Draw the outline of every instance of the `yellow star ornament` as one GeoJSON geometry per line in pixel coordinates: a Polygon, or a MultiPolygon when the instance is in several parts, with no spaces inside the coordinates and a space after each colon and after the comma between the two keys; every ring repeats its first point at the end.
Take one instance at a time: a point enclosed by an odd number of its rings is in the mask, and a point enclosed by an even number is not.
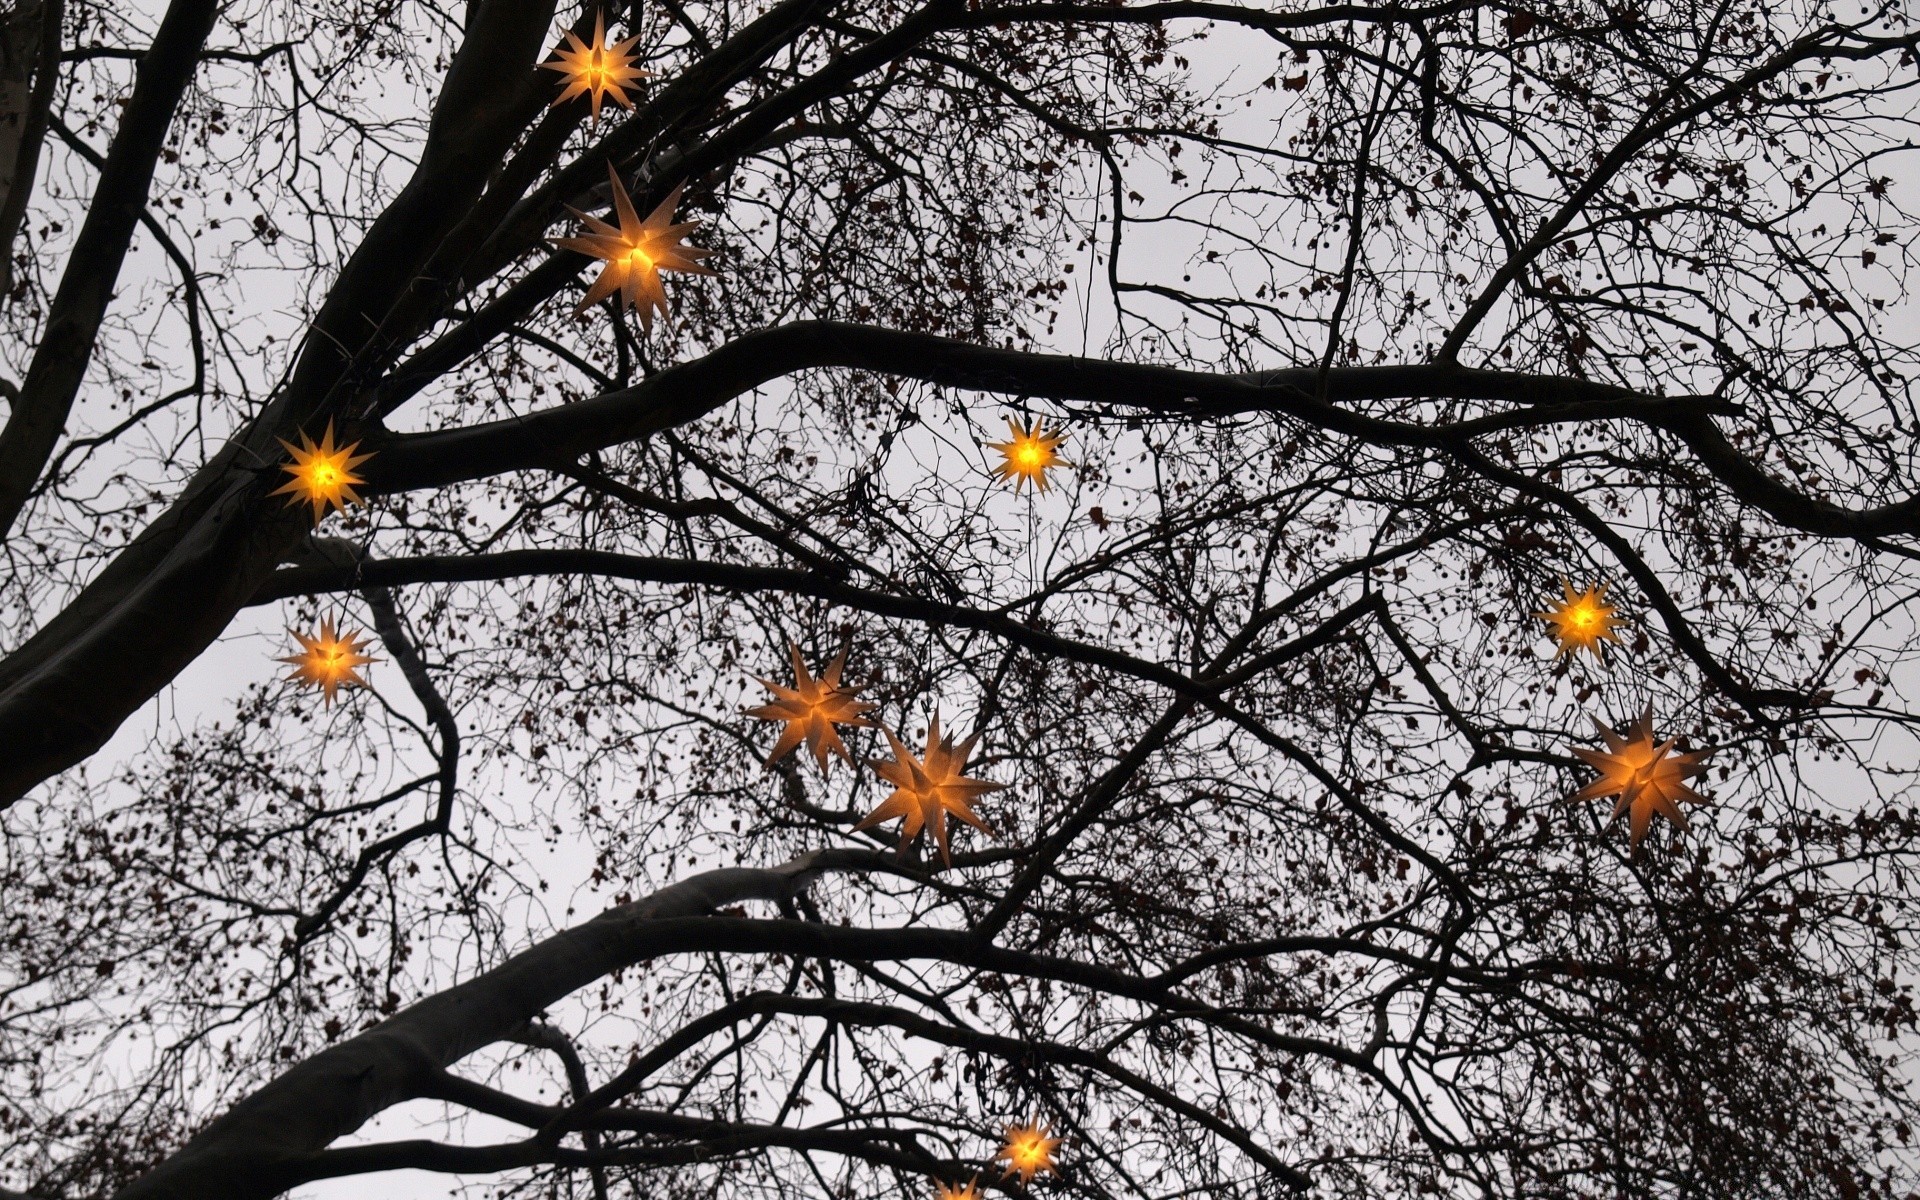
{"type": "Polygon", "coordinates": [[[951,1185],[939,1180],[934,1180],[936,1189],[935,1200],[982,1200],[978,1187],[978,1177],[976,1176],[965,1185],[951,1185]]]}
{"type": "Polygon", "coordinates": [[[750,717],[787,723],[767,760],[768,767],[806,741],[823,775],[827,769],[827,757],[830,750],[852,766],[852,760],[834,727],[839,724],[857,727],[872,727],[864,715],[876,706],[857,700],[858,690],[840,684],[848,650],[844,646],[816,680],[809,673],[798,647],[790,642],[789,650],[796,683],[788,688],[766,679],[759,680],[775,695],[771,703],[741,712],[750,717]]]}
{"type": "Polygon", "coordinates": [[[1062,1139],[1050,1136],[1048,1128],[1037,1119],[1025,1125],[1009,1125],[1004,1132],[1005,1143],[993,1160],[1007,1162],[1003,1177],[1018,1176],[1022,1184],[1028,1184],[1038,1173],[1055,1171],[1055,1152],[1062,1139]]]}
{"type": "Polygon", "coordinates": [[[707,275],[716,273],[699,262],[714,252],[683,243],[683,236],[699,228],[699,222],[671,223],[684,187],[677,188],[642,222],[614,166],[607,164],[618,227],[569,207],[591,232],[573,237],[547,239],[555,246],[594,257],[607,263],[575,311],[576,317],[605,298],[620,293],[624,305],[638,309],[643,329],[650,333],[655,311],[663,318],[671,316],[659,273],[664,270],[707,275]]]}
{"type": "Polygon", "coordinates": [[[1055,467],[1071,465],[1057,454],[1057,447],[1069,436],[1057,427],[1050,428],[1044,421],[1034,420],[1024,425],[1009,418],[1010,440],[1002,443],[989,443],[989,447],[1000,454],[1004,460],[992,470],[997,479],[1014,482],[1016,494],[1028,483],[1033,483],[1037,490],[1048,490],[1047,471],[1055,467]]]}
{"type": "Polygon", "coordinates": [[[352,486],[366,483],[353,469],[375,456],[371,453],[354,455],[359,444],[358,440],[343,447],[335,447],[333,425],[330,419],[320,444],[316,445],[303,431],[300,435],[302,445],[297,447],[284,439],[278,439],[294,460],[281,466],[293,477],[270,495],[289,494],[289,507],[305,502],[312,504],[315,526],[319,524],[329,507],[343,511],[348,504],[362,502],[352,486]]]}
{"type": "Polygon", "coordinates": [[[1706,803],[1706,799],[1683,782],[1706,771],[1707,752],[1672,753],[1676,738],[1657,743],[1652,728],[1651,705],[1622,738],[1596,719],[1595,724],[1608,748],[1604,751],[1575,747],[1572,752],[1602,773],[1570,798],[1576,801],[1619,795],[1613,819],[1625,813],[1630,815],[1630,846],[1636,848],[1645,836],[1654,814],[1659,814],[1683,831],[1688,825],[1678,803],[1706,803]]]}
{"type": "Polygon", "coordinates": [[[278,659],[296,667],[289,680],[322,688],[326,705],[335,702],[339,688],[346,686],[367,686],[367,680],[359,674],[358,668],[378,660],[361,652],[372,640],[357,633],[339,634],[331,620],[324,620],[318,633],[311,636],[295,631],[290,631],[303,648],[302,653],[278,659]]]}
{"type": "Polygon", "coordinates": [[[983,794],[1003,789],[1006,785],[965,777],[962,771],[979,738],[977,734],[957,746],[941,737],[937,713],[930,722],[924,756],[918,758],[889,730],[882,728],[894,756],[893,762],[869,761],[879,777],[894,785],[895,790],[871,813],[854,827],[857,832],[894,818],[901,819],[901,850],[918,836],[923,829],[931,828],[943,863],[951,865],[946,818],[949,814],[991,835],[992,831],[971,806],[972,801],[983,794]]]}
{"type": "Polygon", "coordinates": [[[565,88],[551,107],[556,107],[577,96],[590,95],[593,124],[597,125],[603,98],[608,97],[629,110],[634,107],[625,90],[652,73],[631,65],[639,58],[629,52],[640,39],[636,36],[612,45],[607,44],[603,14],[597,12],[592,44],[584,43],[570,29],[566,34],[568,46],[556,48],[553,60],[539,65],[565,74],[565,88]]]}
{"type": "Polygon", "coordinates": [[[1552,634],[1558,644],[1555,658],[1583,649],[1599,658],[1601,640],[1618,643],[1619,639],[1614,630],[1616,608],[1605,603],[1605,585],[1588,588],[1584,593],[1576,594],[1570,582],[1563,579],[1564,600],[1557,606],[1533,615],[1550,623],[1553,627],[1552,634]]]}

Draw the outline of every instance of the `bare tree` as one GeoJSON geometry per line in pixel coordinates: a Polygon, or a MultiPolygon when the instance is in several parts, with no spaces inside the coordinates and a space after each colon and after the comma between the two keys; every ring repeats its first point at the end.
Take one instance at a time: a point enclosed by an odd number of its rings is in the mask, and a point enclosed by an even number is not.
{"type": "Polygon", "coordinates": [[[0,661],[0,1196],[252,1197],[401,1167],[453,1173],[501,1195],[894,1194],[945,1185],[1124,1196],[1898,1197],[1920,1186],[1913,1131],[1916,810],[1910,684],[1920,503],[1911,300],[1915,23],[1899,4],[1578,5],[925,2],[622,5],[169,2],[162,11],[52,1],[18,7],[0,28],[0,244],[9,256],[0,466],[5,655],[0,661]],[[637,215],[673,200],[715,275],[667,278],[668,320],[579,297],[608,266],[556,245],[630,195],[637,215]],[[972,745],[982,826],[900,845],[870,760],[920,746],[935,721],[972,745]],[[841,724],[849,761],[769,754],[762,677],[785,682],[790,641],[804,671],[836,656],[874,725],[841,724]],[[369,685],[320,704],[271,661],[319,619],[367,630],[369,685]],[[289,453],[327,431],[358,447],[365,502],[334,515],[280,495],[289,453]],[[595,113],[540,64],[600,21],[648,73],[595,113]],[[1558,654],[1539,612],[1603,585],[1619,640],[1558,654]],[[1066,434],[1057,468],[992,472],[1007,418],[1066,434]],[[993,1161],[1005,1128],[1031,1121],[1063,1138],[1053,1169],[1027,1179],[993,1161]],[[1658,762],[1699,765],[1689,830],[1646,824],[1658,762]],[[406,1100],[445,1108],[434,1138],[348,1137],[406,1100]]]}

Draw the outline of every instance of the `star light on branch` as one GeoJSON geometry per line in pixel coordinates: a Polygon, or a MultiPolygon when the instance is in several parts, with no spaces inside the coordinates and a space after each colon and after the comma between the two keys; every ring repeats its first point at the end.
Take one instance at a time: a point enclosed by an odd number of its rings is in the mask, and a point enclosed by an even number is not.
{"type": "Polygon", "coordinates": [[[978,1187],[978,1177],[976,1176],[964,1185],[954,1184],[950,1185],[943,1181],[935,1180],[936,1191],[934,1200],[982,1200],[978,1187]]]}
{"type": "Polygon", "coordinates": [[[877,774],[896,788],[875,810],[855,826],[857,832],[894,818],[900,818],[902,851],[925,829],[931,828],[942,862],[951,865],[947,819],[948,814],[990,835],[993,831],[972,809],[972,800],[1007,785],[964,777],[966,763],[978,740],[978,733],[957,746],[941,737],[937,712],[930,721],[924,755],[917,758],[891,731],[881,727],[894,756],[893,761],[868,760],[877,774]]]}
{"type": "Polygon", "coordinates": [[[296,667],[289,680],[323,689],[325,703],[330,706],[343,686],[367,686],[367,680],[359,674],[358,668],[379,660],[361,652],[372,640],[356,632],[340,634],[330,619],[322,622],[319,632],[312,636],[296,631],[289,631],[303,647],[303,652],[278,659],[296,667]]]}
{"type": "Polygon", "coordinates": [[[699,262],[715,252],[684,243],[683,236],[699,228],[699,222],[671,223],[685,185],[674,190],[643,222],[611,161],[608,170],[618,227],[570,207],[570,211],[592,231],[578,236],[547,239],[555,246],[597,258],[607,263],[575,311],[576,317],[603,299],[619,293],[625,306],[637,308],[644,330],[650,333],[655,311],[664,319],[671,316],[659,274],[663,270],[708,275],[716,273],[699,262]]]}
{"type": "Polygon", "coordinates": [[[1008,1125],[1004,1132],[1005,1143],[993,1160],[1007,1162],[1003,1177],[1018,1176],[1022,1184],[1028,1184],[1038,1173],[1055,1171],[1055,1152],[1062,1139],[1050,1135],[1049,1129],[1038,1118],[1025,1125],[1008,1125]]]}
{"type": "Polygon", "coordinates": [[[566,31],[567,46],[556,48],[554,60],[540,64],[543,68],[561,72],[566,76],[564,89],[551,107],[556,107],[577,96],[589,94],[593,124],[597,126],[603,98],[609,97],[630,111],[634,106],[625,90],[653,73],[633,66],[639,57],[629,52],[640,39],[637,35],[612,45],[607,44],[603,14],[597,12],[592,44],[583,42],[570,30],[566,31]]]}
{"type": "Polygon", "coordinates": [[[366,483],[353,469],[373,457],[373,453],[355,455],[359,440],[340,448],[334,445],[334,426],[330,419],[320,444],[316,445],[303,431],[300,435],[302,445],[297,447],[284,439],[278,439],[294,460],[280,467],[293,477],[269,495],[289,494],[288,506],[295,506],[303,502],[312,503],[315,526],[320,523],[329,507],[343,511],[350,504],[362,502],[352,486],[366,483]]]}
{"type": "Polygon", "coordinates": [[[834,727],[839,724],[857,727],[873,727],[864,715],[876,706],[857,699],[859,689],[842,686],[841,677],[848,651],[844,646],[816,680],[810,675],[797,645],[788,643],[796,683],[789,688],[765,679],[759,680],[775,695],[773,702],[741,712],[750,717],[787,723],[766,762],[770,766],[805,741],[824,775],[827,769],[827,756],[830,751],[852,766],[852,760],[834,727]]]}
{"type": "Polygon", "coordinates": [[[1071,465],[1057,454],[1057,448],[1068,436],[1061,428],[1048,426],[1043,420],[1034,420],[1023,425],[1009,417],[1010,441],[988,445],[1002,455],[1003,461],[992,470],[998,479],[1013,482],[1016,495],[1030,482],[1040,491],[1048,490],[1049,485],[1046,472],[1054,467],[1071,465]]]}
{"type": "Polygon", "coordinates": [[[1584,593],[1576,594],[1570,582],[1563,578],[1564,600],[1556,606],[1533,615],[1553,625],[1552,635],[1558,644],[1555,658],[1583,649],[1598,659],[1602,640],[1618,643],[1619,639],[1614,630],[1616,608],[1605,603],[1605,585],[1588,588],[1584,593]]]}
{"type": "Polygon", "coordinates": [[[1683,781],[1705,772],[1706,752],[1672,753],[1676,738],[1657,743],[1652,728],[1651,704],[1629,730],[1628,736],[1621,737],[1595,718],[1594,723],[1608,748],[1604,751],[1575,747],[1572,752],[1602,773],[1570,798],[1576,801],[1619,795],[1613,818],[1630,814],[1630,846],[1637,848],[1647,832],[1654,814],[1659,814],[1684,831],[1688,824],[1678,802],[1703,803],[1707,800],[1683,781]]]}

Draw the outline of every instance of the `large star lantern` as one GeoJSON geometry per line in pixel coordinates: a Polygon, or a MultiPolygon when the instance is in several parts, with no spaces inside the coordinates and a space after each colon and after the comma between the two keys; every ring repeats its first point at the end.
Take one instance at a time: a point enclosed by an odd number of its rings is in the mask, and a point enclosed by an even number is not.
{"type": "Polygon", "coordinates": [[[607,165],[618,226],[568,207],[590,232],[578,236],[548,239],[553,245],[597,258],[606,264],[575,311],[576,317],[605,298],[618,294],[626,306],[637,309],[644,329],[650,332],[655,312],[665,319],[671,315],[660,277],[661,270],[708,275],[716,274],[699,262],[714,252],[684,243],[684,236],[700,227],[698,222],[672,223],[684,187],[675,189],[642,222],[613,164],[607,165]]]}
{"type": "Polygon", "coordinates": [[[1595,718],[1595,724],[1608,748],[1604,751],[1575,747],[1572,752],[1602,773],[1570,798],[1577,801],[1618,795],[1614,818],[1627,814],[1630,820],[1630,846],[1637,847],[1646,834],[1655,813],[1684,830],[1688,825],[1679,802],[1704,803],[1706,799],[1683,781],[1704,773],[1706,752],[1673,753],[1676,738],[1657,743],[1652,728],[1651,705],[1622,738],[1595,718]]]}
{"type": "Polygon", "coordinates": [[[842,686],[841,679],[848,651],[844,647],[816,679],[810,675],[797,645],[788,644],[795,681],[790,688],[765,679],[759,680],[775,695],[771,703],[743,711],[744,715],[763,720],[780,721],[786,723],[766,763],[770,766],[805,741],[824,775],[830,751],[851,765],[852,760],[837,732],[836,725],[871,727],[872,723],[863,716],[876,706],[857,700],[858,689],[842,686]]]}
{"type": "Polygon", "coordinates": [[[963,773],[979,735],[967,739],[957,746],[941,736],[937,713],[929,723],[925,752],[917,758],[891,731],[883,729],[894,757],[890,762],[870,760],[871,767],[896,789],[871,813],[854,827],[860,831],[894,818],[900,818],[902,850],[925,829],[931,830],[943,863],[951,865],[947,819],[949,815],[991,835],[991,829],[974,810],[971,803],[981,795],[1003,789],[1006,785],[966,777],[963,773]]]}

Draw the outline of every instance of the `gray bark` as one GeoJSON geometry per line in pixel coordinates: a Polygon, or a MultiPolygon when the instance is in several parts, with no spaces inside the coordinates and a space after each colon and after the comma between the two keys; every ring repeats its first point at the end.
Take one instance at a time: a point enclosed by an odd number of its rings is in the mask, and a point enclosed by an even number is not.
{"type": "Polygon", "coordinates": [[[652,945],[645,928],[657,922],[704,915],[740,901],[787,899],[819,871],[882,865],[880,856],[858,851],[818,851],[773,868],[729,868],[705,872],[546,939],[469,982],[421,1000],[369,1030],[301,1062],[242,1101],[152,1171],[116,1193],[116,1200],[266,1200],[302,1182],[302,1170],[318,1152],[386,1108],[422,1094],[423,1085],[440,1071],[488,1045],[510,1039],[553,1004],[611,972],[674,947],[652,945]]]}

